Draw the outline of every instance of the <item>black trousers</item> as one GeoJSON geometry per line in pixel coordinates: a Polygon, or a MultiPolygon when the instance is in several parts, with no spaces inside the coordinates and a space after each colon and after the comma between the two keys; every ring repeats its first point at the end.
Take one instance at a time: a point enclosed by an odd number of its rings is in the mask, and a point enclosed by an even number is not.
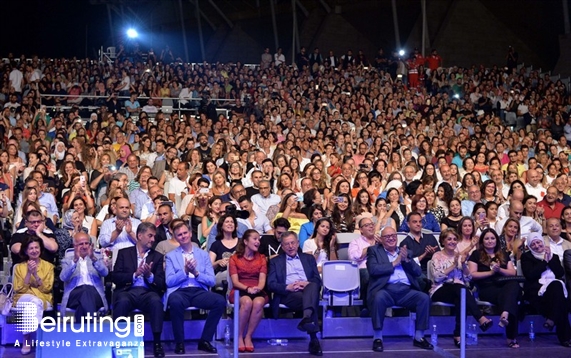
{"type": "Polygon", "coordinates": [[[363,302],[363,306],[366,308],[368,307],[367,298],[369,279],[369,273],[367,269],[365,268],[366,269],[361,269],[359,270],[360,278],[360,297],[363,302]]]}
{"type": "MultiPolygon", "coordinates": [[[[290,292],[285,296],[282,297],[280,303],[285,305],[294,310],[303,310],[303,311],[309,310],[313,311],[311,317],[314,322],[318,322],[318,312],[320,289],[322,288],[317,284],[311,281],[304,289],[303,291],[294,292],[290,292]]],[[[306,316],[304,311],[304,317],[306,316]]]]}
{"type": "Polygon", "coordinates": [[[492,286],[487,286],[482,288],[478,287],[479,296],[480,300],[487,301],[497,306],[501,312],[506,311],[510,314],[508,319],[509,323],[506,329],[506,335],[508,339],[516,339],[518,334],[518,302],[521,297],[521,288],[518,282],[514,281],[505,281],[503,282],[499,282],[492,286]]]}
{"type": "Polygon", "coordinates": [[[127,316],[135,309],[141,310],[150,320],[153,333],[162,333],[164,314],[163,305],[161,297],[155,292],[144,287],[133,287],[126,290],[124,290],[114,295],[113,314],[114,319],[123,316],[123,317],[127,316]]]}
{"type": "Polygon", "coordinates": [[[553,281],[548,286],[545,292],[538,302],[540,302],[539,311],[548,319],[552,320],[555,324],[557,337],[560,343],[566,342],[571,339],[571,328],[568,317],[568,302],[564,295],[562,282],[557,281],[553,281]]]}
{"type": "MultiPolygon", "coordinates": [[[[460,313],[461,299],[461,289],[466,286],[456,283],[454,284],[446,284],[437,289],[432,296],[432,302],[442,302],[456,305],[455,306],[455,326],[453,334],[455,336],[460,336],[460,324],[461,318],[460,313]]],[[[478,321],[482,316],[481,311],[477,305],[476,301],[470,290],[466,288],[466,313],[471,315],[478,321]]]]}
{"type": "Polygon", "coordinates": [[[99,294],[94,286],[88,285],[82,285],[73,289],[70,293],[69,299],[68,300],[67,307],[75,310],[75,321],[80,323],[81,317],[86,316],[88,312],[92,315],[104,306],[103,302],[99,294]]]}

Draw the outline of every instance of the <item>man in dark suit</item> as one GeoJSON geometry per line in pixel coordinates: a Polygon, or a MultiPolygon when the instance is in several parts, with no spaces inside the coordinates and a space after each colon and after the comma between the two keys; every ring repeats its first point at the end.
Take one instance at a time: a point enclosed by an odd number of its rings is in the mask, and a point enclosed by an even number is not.
{"type": "Polygon", "coordinates": [[[289,231],[283,234],[281,246],[284,252],[270,260],[270,265],[268,279],[268,288],[274,293],[272,307],[274,317],[278,317],[279,305],[283,304],[294,310],[303,310],[303,318],[297,328],[310,334],[309,352],[314,355],[322,356],[322,350],[316,334],[319,330],[317,314],[318,314],[319,296],[322,284],[315,259],[312,255],[299,252],[299,241],[296,233],[289,231]]]}
{"type": "Polygon", "coordinates": [[[383,352],[382,332],[386,309],[396,305],[416,312],[416,327],[413,345],[423,349],[432,350],[434,346],[424,339],[424,332],[428,327],[430,307],[430,298],[426,293],[421,292],[416,278],[422,275],[421,267],[413,260],[406,246],[397,247],[398,238],[395,230],[390,227],[386,227],[381,231],[380,244],[369,247],[367,253],[367,268],[369,272],[368,305],[371,314],[374,333],[373,351],[383,352]]]}
{"type": "Polygon", "coordinates": [[[154,357],[164,357],[164,351],[160,339],[163,326],[163,319],[164,313],[163,309],[162,296],[165,289],[165,277],[163,265],[164,256],[152,248],[155,240],[156,230],[152,223],[141,223],[136,230],[137,242],[135,246],[119,250],[117,260],[114,267],[113,280],[116,286],[114,293],[114,305],[113,314],[114,318],[128,316],[132,310],[139,309],[150,317],[154,341],[154,357]]]}
{"type": "Polygon", "coordinates": [[[160,205],[157,211],[157,217],[161,224],[157,226],[156,231],[156,239],[152,249],[156,248],[157,244],[162,241],[168,240],[171,238],[171,234],[169,230],[169,225],[172,220],[174,216],[172,207],[170,203],[165,203],[160,205]]]}

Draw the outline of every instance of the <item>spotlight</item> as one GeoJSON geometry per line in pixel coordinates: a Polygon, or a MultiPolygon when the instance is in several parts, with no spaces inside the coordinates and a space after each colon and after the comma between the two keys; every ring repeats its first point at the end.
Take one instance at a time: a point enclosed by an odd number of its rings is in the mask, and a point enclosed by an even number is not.
{"type": "Polygon", "coordinates": [[[399,56],[404,56],[405,55],[405,51],[403,50],[399,50],[399,56]]]}
{"type": "Polygon", "coordinates": [[[127,30],[127,35],[128,37],[134,39],[132,38],[136,38],[138,37],[138,33],[135,29],[131,28],[127,30]]]}

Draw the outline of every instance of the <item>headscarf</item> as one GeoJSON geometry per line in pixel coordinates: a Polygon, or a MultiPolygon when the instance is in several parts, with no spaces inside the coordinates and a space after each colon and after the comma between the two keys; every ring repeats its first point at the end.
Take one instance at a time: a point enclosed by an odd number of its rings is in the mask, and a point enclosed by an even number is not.
{"type": "Polygon", "coordinates": [[[73,209],[68,209],[64,214],[62,225],[63,228],[69,230],[74,230],[75,228],[73,222],[72,217],[75,212],[75,210],[73,209]]]}
{"type": "Polygon", "coordinates": [[[532,232],[532,233],[528,235],[526,242],[527,246],[530,250],[534,257],[540,260],[543,260],[545,256],[545,252],[540,253],[536,251],[534,251],[531,247],[531,243],[536,240],[538,240],[542,242],[544,241],[541,235],[537,232],[532,232]]]}
{"type": "Polygon", "coordinates": [[[128,145],[123,145],[119,148],[123,149],[124,153],[125,153],[125,157],[120,157],[120,160],[124,163],[128,162],[127,161],[128,156],[131,155],[131,147],[128,145]]]}
{"type": "Polygon", "coordinates": [[[66,152],[66,150],[65,143],[61,142],[59,142],[55,145],[54,149],[54,153],[53,154],[56,160],[63,160],[65,156],[66,152]],[[59,149],[61,148],[62,150],[59,149]]]}

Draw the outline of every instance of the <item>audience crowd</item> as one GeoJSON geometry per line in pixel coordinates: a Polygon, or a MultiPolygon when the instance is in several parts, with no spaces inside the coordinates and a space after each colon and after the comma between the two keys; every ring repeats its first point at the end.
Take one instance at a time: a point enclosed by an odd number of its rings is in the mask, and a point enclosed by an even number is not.
{"type": "MultiPolygon", "coordinates": [[[[304,47],[291,65],[279,50],[273,57],[266,48],[259,64],[177,62],[169,51],[142,57],[123,53],[112,63],[83,59],[7,57],[1,65],[0,178],[3,247],[11,253],[18,293],[46,309],[62,301],[76,310],[76,317],[109,307],[102,282],[111,279],[120,289],[113,299],[124,313],[136,307],[138,297],[146,296],[143,312],[155,312],[166,290],[164,309],[171,309],[172,327],[182,327],[182,312],[189,306],[210,310],[198,349],[217,351],[210,343],[225,301],[215,294],[228,288],[240,291],[241,321],[240,351],[254,351],[252,336],[265,302],[283,302],[304,312],[298,328],[311,334],[309,352],[320,355],[316,302],[321,286],[322,263],[339,258],[336,233],[361,233],[350,245],[349,257],[359,265],[366,310],[373,317],[375,351],[382,351],[383,309],[398,301],[423,312],[414,341],[415,347],[433,348],[424,338],[429,297],[457,304],[458,286],[475,284],[481,296],[499,306],[510,347],[517,348],[518,302],[522,296],[517,280],[495,279],[525,275],[531,289],[565,301],[552,287],[571,268],[571,184],[569,178],[571,147],[571,96],[563,83],[519,67],[512,54],[499,66],[446,67],[435,49],[425,58],[415,51],[409,56],[385,55],[382,50],[368,60],[362,51],[322,55],[317,48],[310,55],[304,47]],[[409,298],[422,301],[422,307],[402,299],[410,289],[417,293],[409,298]],[[406,238],[396,246],[396,232],[405,232],[406,238]],[[131,255],[138,265],[127,264],[131,255]],[[94,254],[101,247],[103,258],[94,254]]],[[[571,347],[571,330],[553,310],[541,310],[547,303],[535,294],[532,300],[546,316],[546,327],[557,326],[559,342],[571,347]]],[[[492,323],[470,300],[469,311],[486,331],[492,323]]],[[[159,339],[162,319],[153,322],[156,356],[165,356],[159,339]]],[[[185,353],[183,332],[177,328],[175,353],[185,353]]],[[[459,343],[459,325],[453,333],[459,343]]]]}

